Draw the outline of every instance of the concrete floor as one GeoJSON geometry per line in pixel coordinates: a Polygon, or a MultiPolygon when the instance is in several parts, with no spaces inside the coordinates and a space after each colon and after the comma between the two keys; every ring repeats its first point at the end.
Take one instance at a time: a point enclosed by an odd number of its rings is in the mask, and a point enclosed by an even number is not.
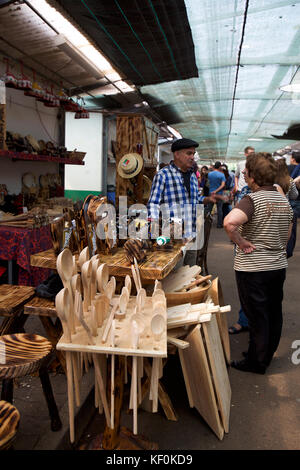
{"type": "MultiPolygon", "coordinates": [[[[298,240],[294,255],[289,261],[285,285],[283,333],[279,348],[266,374],[262,376],[238,371],[230,368],[229,375],[232,391],[232,395],[229,433],[220,441],[197,412],[189,406],[178,356],[171,356],[164,370],[163,382],[178,416],[178,422],[168,421],[160,407],[156,415],[140,409],[138,414],[139,434],[145,435],[149,440],[157,442],[160,450],[252,450],[256,449],[283,450],[298,450],[300,446],[300,365],[294,365],[291,360],[293,351],[292,344],[296,339],[300,342],[300,317],[299,313],[300,295],[298,268],[300,260],[300,224],[298,224],[298,240]]],[[[15,450],[44,450],[69,449],[67,392],[65,374],[51,374],[50,378],[63,424],[62,430],[55,433],[51,432],[45,401],[38,377],[29,377],[19,380],[15,388],[14,403],[21,413],[21,422],[14,446],[15,450]]],[[[213,277],[218,276],[221,282],[225,303],[231,305],[232,311],[228,314],[228,327],[237,320],[239,305],[233,269],[233,246],[228,240],[224,230],[216,229],[214,223],[209,244],[208,259],[208,268],[213,277]]],[[[95,412],[93,394],[93,373],[85,375],[82,391],[82,406],[78,411],[76,429],[78,447],[91,443],[94,437],[104,430],[104,417],[95,412]]],[[[241,358],[241,352],[247,349],[248,333],[230,336],[232,360],[241,358]]],[[[27,332],[34,332],[45,335],[42,326],[36,317],[29,317],[25,328],[27,332]]],[[[121,424],[132,430],[132,415],[127,413],[128,400],[124,400],[125,404],[122,414],[121,424]]]]}
{"type": "MultiPolygon", "coordinates": [[[[299,313],[300,295],[298,272],[300,259],[300,224],[298,224],[298,243],[293,256],[290,260],[284,290],[284,322],[281,342],[278,350],[266,374],[260,375],[242,372],[229,368],[229,375],[232,391],[232,395],[229,433],[220,441],[206,424],[197,411],[189,406],[178,356],[171,356],[164,371],[163,381],[178,416],[178,422],[167,421],[161,409],[155,414],[140,410],[138,415],[139,433],[145,435],[149,440],[157,442],[160,450],[295,450],[300,448],[300,365],[294,365],[291,360],[293,342],[300,339],[300,317],[299,313]]],[[[233,324],[237,319],[239,304],[233,269],[233,246],[228,240],[224,230],[216,229],[214,224],[209,244],[208,265],[210,273],[220,278],[225,304],[232,305],[232,311],[228,314],[228,325],[233,324]]],[[[244,332],[237,335],[230,335],[232,359],[242,359],[241,352],[247,349],[248,333],[244,332]]],[[[103,417],[96,414],[83,434],[82,441],[88,443],[104,429],[103,417]]],[[[124,409],[122,415],[122,424],[132,430],[132,416],[124,409]]]]}

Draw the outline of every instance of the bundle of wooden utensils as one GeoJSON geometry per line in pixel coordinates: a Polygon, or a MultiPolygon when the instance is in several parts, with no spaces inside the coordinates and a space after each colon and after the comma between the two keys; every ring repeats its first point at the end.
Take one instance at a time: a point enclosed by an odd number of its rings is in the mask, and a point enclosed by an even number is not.
{"type": "Polygon", "coordinates": [[[70,441],[75,441],[74,418],[74,398],[77,406],[80,406],[80,382],[84,369],[88,369],[90,364],[94,365],[95,383],[95,403],[101,414],[104,410],[107,426],[113,429],[115,424],[115,396],[114,392],[115,382],[115,356],[123,356],[125,361],[124,382],[128,384],[128,370],[131,374],[129,408],[133,410],[133,434],[138,433],[137,416],[138,407],[142,401],[142,379],[145,373],[150,377],[149,398],[152,402],[152,412],[157,412],[159,380],[163,374],[163,366],[162,359],[167,357],[167,343],[174,345],[181,349],[186,349],[190,344],[176,337],[176,331],[192,326],[211,321],[214,313],[220,314],[230,310],[230,306],[221,307],[212,303],[210,299],[203,303],[192,304],[188,303],[167,309],[167,299],[161,283],[156,279],[152,295],[148,295],[142,285],[138,263],[135,257],[131,269],[132,277],[126,275],[120,294],[116,295],[116,280],[114,276],[109,276],[108,266],[100,261],[98,254],[89,259],[88,246],[80,252],[77,263],[69,248],[64,249],[57,257],[57,270],[65,287],[56,296],[56,309],[63,326],[63,335],[56,345],[57,349],[65,351],[66,356],[70,431],[70,441]],[[107,388],[107,361],[110,361],[110,389],[107,388]],[[136,295],[132,295],[132,278],[136,289],[136,295]],[[152,367],[149,375],[149,363],[152,367]]]}
{"type": "Polygon", "coordinates": [[[131,296],[132,281],[130,276],[126,276],[120,295],[115,295],[116,281],[114,277],[109,277],[108,266],[100,262],[97,254],[89,260],[88,249],[82,250],[77,261],[82,274],[77,274],[77,268],[74,257],[69,249],[64,249],[57,258],[57,269],[65,287],[56,295],[56,309],[63,326],[63,336],[57,344],[57,349],[66,351],[70,429],[70,440],[74,443],[74,387],[76,403],[79,407],[79,384],[83,371],[83,366],[93,362],[95,373],[95,384],[96,402],[101,412],[104,408],[107,425],[114,428],[114,367],[115,355],[125,356],[125,382],[127,382],[127,358],[132,357],[132,370],[129,408],[133,409],[133,432],[137,435],[137,409],[142,400],[141,387],[141,380],[144,374],[143,357],[152,358],[152,367],[150,391],[150,398],[153,402],[153,412],[157,411],[158,389],[158,381],[162,373],[162,358],[167,357],[167,310],[164,292],[160,288],[160,284],[156,282],[152,297],[147,297],[146,292],[142,287],[137,261],[131,266],[137,295],[131,296]],[[111,374],[110,411],[108,406],[109,400],[105,383],[107,355],[111,355],[111,374]]]}

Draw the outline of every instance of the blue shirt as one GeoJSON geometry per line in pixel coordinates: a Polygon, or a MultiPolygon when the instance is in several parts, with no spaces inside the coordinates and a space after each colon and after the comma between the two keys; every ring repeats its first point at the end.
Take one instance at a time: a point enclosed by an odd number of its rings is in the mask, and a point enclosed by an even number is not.
{"type": "MultiPolygon", "coordinates": [[[[210,194],[218,188],[221,184],[223,181],[225,184],[226,180],[225,176],[222,172],[215,170],[213,171],[208,173],[209,186],[209,190],[210,194]]],[[[223,190],[221,190],[217,193],[220,195],[224,194],[223,193],[223,190]]]]}
{"type": "Polygon", "coordinates": [[[158,220],[161,206],[166,204],[169,208],[170,212],[170,218],[178,217],[185,221],[184,233],[186,237],[192,236],[196,236],[196,220],[197,214],[196,207],[203,202],[204,196],[200,196],[199,191],[197,177],[193,171],[189,171],[190,177],[190,195],[188,192],[184,183],[183,173],[172,161],[169,165],[160,170],[154,177],[152,184],[151,191],[147,206],[149,218],[158,220]]]}

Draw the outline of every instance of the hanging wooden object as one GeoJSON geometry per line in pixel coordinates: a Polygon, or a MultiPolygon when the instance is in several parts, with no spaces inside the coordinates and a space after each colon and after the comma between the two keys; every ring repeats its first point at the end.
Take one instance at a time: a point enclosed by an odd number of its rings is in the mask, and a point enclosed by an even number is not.
{"type": "Polygon", "coordinates": [[[132,153],[138,153],[143,156],[144,166],[142,170],[136,177],[124,179],[116,173],[116,203],[118,206],[119,196],[128,196],[128,205],[136,203],[143,203],[144,199],[143,194],[144,179],[143,178],[145,165],[154,165],[157,163],[155,159],[157,148],[159,129],[154,123],[141,114],[121,114],[117,115],[116,132],[116,166],[118,166],[120,160],[124,155],[132,153]]]}

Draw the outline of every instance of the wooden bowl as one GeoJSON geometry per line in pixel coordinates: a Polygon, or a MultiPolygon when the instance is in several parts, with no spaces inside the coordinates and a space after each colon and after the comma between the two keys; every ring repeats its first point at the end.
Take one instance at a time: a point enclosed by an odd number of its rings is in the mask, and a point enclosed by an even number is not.
{"type": "Polygon", "coordinates": [[[209,289],[211,285],[211,281],[209,279],[205,284],[198,288],[194,289],[189,292],[180,292],[164,293],[167,300],[167,307],[170,307],[186,303],[197,304],[205,301],[207,297],[209,289]]]}

